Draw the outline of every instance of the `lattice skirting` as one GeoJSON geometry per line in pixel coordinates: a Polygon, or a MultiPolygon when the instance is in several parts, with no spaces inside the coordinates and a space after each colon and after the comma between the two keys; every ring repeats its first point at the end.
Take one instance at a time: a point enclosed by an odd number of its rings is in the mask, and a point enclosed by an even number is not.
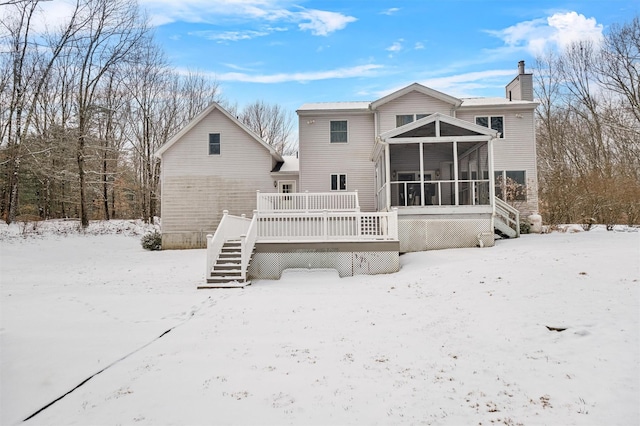
{"type": "Polygon", "coordinates": [[[401,252],[410,252],[450,248],[479,247],[479,238],[485,247],[494,246],[494,239],[491,218],[459,219],[399,219],[398,227],[401,252]]]}
{"type": "Polygon", "coordinates": [[[343,251],[328,249],[311,250],[307,249],[294,249],[289,251],[275,252],[256,252],[252,259],[248,274],[251,279],[279,279],[284,269],[297,268],[327,268],[336,269],[341,277],[357,275],[370,275],[397,272],[399,268],[399,251],[377,251],[369,252],[343,251]]]}

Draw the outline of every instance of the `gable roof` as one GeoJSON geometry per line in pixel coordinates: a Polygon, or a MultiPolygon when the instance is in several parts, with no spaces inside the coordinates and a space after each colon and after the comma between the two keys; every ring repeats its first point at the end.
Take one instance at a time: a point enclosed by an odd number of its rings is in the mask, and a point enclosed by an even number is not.
{"type": "Polygon", "coordinates": [[[379,136],[383,141],[395,137],[441,137],[443,129],[448,129],[444,131],[451,131],[452,127],[462,129],[464,134],[456,136],[470,136],[475,135],[495,138],[498,136],[498,132],[492,129],[446,115],[439,113],[435,113],[428,116],[402,126],[383,133],[379,136]],[[432,132],[429,124],[439,122],[441,135],[435,135],[435,124],[433,128],[434,135],[424,134],[420,134],[420,129],[424,129],[428,132],[432,132]],[[444,122],[445,126],[442,125],[444,122]]]}
{"type": "Polygon", "coordinates": [[[462,104],[462,100],[430,88],[417,83],[412,84],[383,97],[371,103],[371,109],[375,109],[391,101],[409,93],[415,91],[453,105],[453,106],[457,107],[462,104]]]}
{"type": "Polygon", "coordinates": [[[160,157],[176,143],[186,134],[197,125],[214,110],[218,110],[225,116],[239,127],[252,138],[266,149],[278,161],[284,161],[281,155],[270,145],[263,140],[255,133],[245,125],[218,104],[219,103],[213,102],[192,120],[167,142],[156,151],[154,155],[160,157]]]}

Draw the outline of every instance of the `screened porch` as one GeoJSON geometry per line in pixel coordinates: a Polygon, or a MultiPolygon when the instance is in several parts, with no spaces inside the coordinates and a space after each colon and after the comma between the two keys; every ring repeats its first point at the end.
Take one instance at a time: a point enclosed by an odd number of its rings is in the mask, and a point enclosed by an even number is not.
{"type": "Polygon", "coordinates": [[[399,213],[432,214],[454,212],[490,212],[493,206],[494,182],[491,157],[491,145],[496,132],[451,117],[434,114],[433,115],[385,133],[378,139],[376,163],[376,197],[379,211],[387,211],[395,207],[399,208],[399,213]]]}

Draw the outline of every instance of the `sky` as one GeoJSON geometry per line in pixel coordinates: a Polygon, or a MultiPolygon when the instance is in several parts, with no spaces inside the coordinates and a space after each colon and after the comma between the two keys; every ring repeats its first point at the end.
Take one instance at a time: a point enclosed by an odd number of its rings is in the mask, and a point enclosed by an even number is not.
{"type": "MultiPolygon", "coordinates": [[[[357,0],[345,1],[295,0],[139,0],[155,28],[156,39],[164,49],[171,64],[181,72],[198,71],[216,78],[225,101],[241,106],[259,100],[278,104],[292,111],[307,102],[375,100],[401,87],[416,82],[457,97],[504,96],[504,86],[516,75],[518,60],[525,60],[530,72],[536,55],[550,49],[560,49],[572,41],[582,38],[598,41],[611,25],[629,22],[640,10],[640,2],[636,0],[439,0],[357,0]]],[[[56,0],[45,7],[52,7],[61,0],[56,0]]]]}
{"type": "Polygon", "coordinates": [[[198,70],[215,77],[227,101],[241,105],[258,100],[276,103],[293,110],[307,102],[374,100],[415,81],[457,97],[504,96],[504,86],[516,75],[518,60],[525,60],[529,71],[536,55],[550,49],[558,49],[579,38],[598,40],[612,24],[627,22],[640,11],[640,2],[612,0],[605,1],[585,0],[506,0],[417,0],[411,1],[377,0],[326,1],[252,0],[141,0],[156,28],[156,36],[174,66],[182,70],[198,70]]]}

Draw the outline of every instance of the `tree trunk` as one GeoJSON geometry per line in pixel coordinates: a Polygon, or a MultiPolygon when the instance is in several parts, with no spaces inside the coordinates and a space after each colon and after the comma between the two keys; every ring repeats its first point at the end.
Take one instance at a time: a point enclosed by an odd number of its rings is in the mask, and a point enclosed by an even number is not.
{"type": "Polygon", "coordinates": [[[81,134],[78,138],[77,157],[79,180],[80,208],[80,215],[81,225],[83,229],[87,228],[89,224],[86,202],[85,177],[85,149],[85,136],[82,124],[80,127],[81,134]]]}

